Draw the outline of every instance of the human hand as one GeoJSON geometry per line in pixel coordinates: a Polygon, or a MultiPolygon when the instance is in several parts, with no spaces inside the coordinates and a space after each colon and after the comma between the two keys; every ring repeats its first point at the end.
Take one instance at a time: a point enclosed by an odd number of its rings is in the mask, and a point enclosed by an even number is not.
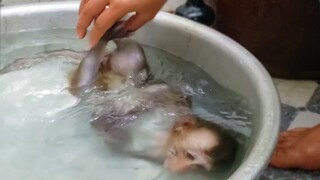
{"type": "Polygon", "coordinates": [[[78,37],[82,39],[86,36],[88,27],[94,20],[94,26],[90,34],[90,42],[91,46],[95,46],[105,32],[116,22],[122,18],[129,13],[134,12],[136,13],[125,22],[125,28],[129,31],[134,31],[138,29],[146,23],[153,19],[158,12],[167,0],[82,0],[80,5],[79,12],[79,17],[77,25],[77,33],[78,37]]]}

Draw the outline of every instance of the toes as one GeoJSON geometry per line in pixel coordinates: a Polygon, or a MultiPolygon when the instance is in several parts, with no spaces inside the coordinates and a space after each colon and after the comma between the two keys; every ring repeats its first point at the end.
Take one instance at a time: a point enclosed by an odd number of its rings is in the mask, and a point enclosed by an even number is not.
{"type": "Polygon", "coordinates": [[[280,135],[283,136],[290,136],[291,134],[295,134],[303,132],[310,129],[311,128],[307,128],[303,127],[302,128],[298,128],[290,129],[281,133],[280,135]]]}
{"type": "MultiPolygon", "coordinates": [[[[313,162],[320,162],[317,159],[318,156],[314,156],[310,157],[311,156],[307,154],[320,154],[318,153],[310,153],[310,144],[315,144],[315,137],[320,137],[320,129],[318,125],[319,129],[316,134],[310,133],[312,128],[297,128],[281,133],[276,149],[271,159],[270,164],[272,166],[285,169],[294,168],[310,169],[312,168],[319,167],[319,163],[314,164],[313,162]],[[309,139],[313,141],[312,142],[308,142],[309,139]]],[[[313,146],[312,149],[316,149],[313,146]]],[[[316,132],[316,130],[313,131],[316,132]]]]}
{"type": "Polygon", "coordinates": [[[284,132],[283,131],[280,135],[280,138],[284,139],[291,138],[295,138],[301,135],[304,131],[302,130],[292,130],[284,132]]]}
{"type": "Polygon", "coordinates": [[[278,141],[278,143],[281,143],[285,141],[286,139],[286,137],[280,135],[278,141]]]}
{"type": "Polygon", "coordinates": [[[303,127],[302,128],[298,128],[290,129],[289,132],[301,132],[309,129],[311,128],[307,128],[303,127]]]}
{"type": "Polygon", "coordinates": [[[298,138],[296,137],[288,136],[290,137],[288,137],[284,140],[283,140],[279,143],[279,147],[288,147],[294,145],[298,138]]]}
{"type": "Polygon", "coordinates": [[[290,132],[292,133],[281,136],[281,139],[285,141],[289,140],[290,139],[295,139],[300,136],[301,136],[301,133],[295,132],[290,132]]]}
{"type": "Polygon", "coordinates": [[[290,132],[289,131],[281,133],[278,140],[278,144],[280,147],[289,146],[296,142],[296,140],[300,137],[301,133],[299,132],[290,132]]]}
{"type": "Polygon", "coordinates": [[[285,148],[290,146],[295,142],[293,141],[288,140],[278,143],[277,148],[285,148]]]}

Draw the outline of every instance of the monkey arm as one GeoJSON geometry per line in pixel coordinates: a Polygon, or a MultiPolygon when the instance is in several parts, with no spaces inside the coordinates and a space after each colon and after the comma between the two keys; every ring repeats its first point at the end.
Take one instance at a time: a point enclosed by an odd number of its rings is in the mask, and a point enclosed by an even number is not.
{"type": "Polygon", "coordinates": [[[100,61],[103,51],[106,46],[106,44],[100,42],[99,44],[90,50],[81,62],[78,68],[75,72],[71,80],[71,88],[79,88],[92,85],[96,79],[98,75],[100,65],[100,61]]]}

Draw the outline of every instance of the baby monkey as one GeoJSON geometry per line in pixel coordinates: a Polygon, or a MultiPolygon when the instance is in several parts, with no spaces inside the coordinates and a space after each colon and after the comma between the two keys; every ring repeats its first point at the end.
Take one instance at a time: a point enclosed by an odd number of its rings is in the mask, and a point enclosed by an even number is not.
{"type": "Polygon", "coordinates": [[[109,100],[102,105],[101,112],[97,114],[97,118],[90,124],[105,136],[107,143],[118,152],[122,151],[126,154],[157,161],[164,164],[165,168],[173,172],[181,172],[190,170],[199,167],[209,171],[215,169],[215,165],[231,162],[234,160],[238,148],[238,144],[234,138],[218,126],[212,123],[194,116],[187,100],[180,92],[174,91],[166,84],[155,84],[151,85],[146,85],[142,88],[133,88],[111,96],[109,100]]]}
{"type": "Polygon", "coordinates": [[[90,124],[104,134],[108,143],[118,151],[122,151],[132,155],[158,161],[164,164],[164,167],[173,172],[183,172],[198,167],[202,168],[209,171],[214,169],[214,165],[234,160],[238,146],[237,142],[227,133],[218,126],[212,123],[198,118],[192,115],[192,111],[186,97],[179,92],[173,90],[166,84],[144,84],[147,78],[148,67],[145,55],[141,46],[133,40],[126,38],[129,34],[122,28],[121,23],[115,25],[106,33],[97,46],[91,49],[87,55],[80,64],[71,81],[71,87],[76,88],[81,88],[95,85],[99,85],[109,90],[122,85],[127,81],[137,86],[133,86],[107,95],[106,99],[96,98],[103,102],[100,104],[93,100],[93,103],[99,104],[96,108],[95,118],[90,124]],[[117,46],[117,50],[109,55],[104,56],[103,52],[108,41],[113,39],[117,46]]]}
{"type": "Polygon", "coordinates": [[[131,84],[138,85],[144,82],[148,76],[148,67],[143,49],[139,43],[131,39],[124,37],[129,37],[132,33],[124,29],[124,25],[122,22],[118,22],[107,31],[96,46],[89,50],[89,51],[79,65],[76,71],[70,76],[70,92],[75,95],[84,91],[85,89],[97,86],[104,90],[109,90],[117,87],[123,85],[125,81],[130,81],[131,84]],[[117,46],[116,50],[110,54],[105,55],[105,50],[107,43],[111,40],[113,40],[117,46]]]}

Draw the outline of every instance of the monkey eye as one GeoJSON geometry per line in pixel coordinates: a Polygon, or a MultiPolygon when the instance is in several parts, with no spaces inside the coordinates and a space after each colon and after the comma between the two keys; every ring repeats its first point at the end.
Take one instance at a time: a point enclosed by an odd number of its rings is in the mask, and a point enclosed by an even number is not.
{"type": "Polygon", "coordinates": [[[195,160],[195,158],[191,153],[187,152],[186,157],[191,160],[195,160]]]}

